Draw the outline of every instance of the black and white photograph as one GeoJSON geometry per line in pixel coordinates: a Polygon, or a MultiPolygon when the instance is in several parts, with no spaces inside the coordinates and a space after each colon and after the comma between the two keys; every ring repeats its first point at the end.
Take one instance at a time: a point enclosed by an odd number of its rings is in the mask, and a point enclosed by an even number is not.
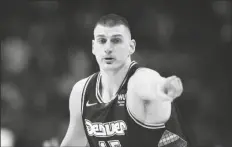
{"type": "Polygon", "coordinates": [[[36,0],[32,1],[18,0],[2,0],[1,5],[0,25],[1,53],[1,147],[232,147],[232,85],[232,60],[231,56],[232,30],[232,1],[228,0],[120,0],[36,0]]]}

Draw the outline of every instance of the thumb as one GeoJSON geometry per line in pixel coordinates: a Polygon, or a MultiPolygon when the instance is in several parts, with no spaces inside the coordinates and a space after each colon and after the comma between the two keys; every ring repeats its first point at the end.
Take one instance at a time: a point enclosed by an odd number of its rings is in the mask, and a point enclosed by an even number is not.
{"type": "Polygon", "coordinates": [[[175,92],[176,94],[175,89],[170,88],[167,92],[166,94],[170,97],[174,98],[175,96],[175,92]]]}
{"type": "Polygon", "coordinates": [[[170,76],[172,77],[168,77],[165,82],[164,85],[163,90],[164,88],[164,93],[170,97],[175,98],[176,96],[176,90],[172,82],[174,81],[174,79],[178,78],[175,76],[170,76]]]}

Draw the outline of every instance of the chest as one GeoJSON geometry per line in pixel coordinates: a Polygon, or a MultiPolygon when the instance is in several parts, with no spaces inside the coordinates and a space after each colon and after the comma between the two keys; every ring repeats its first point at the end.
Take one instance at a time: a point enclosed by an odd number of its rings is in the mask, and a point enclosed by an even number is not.
{"type": "MultiPolygon", "coordinates": [[[[136,123],[129,113],[127,103],[128,99],[132,99],[132,97],[129,98],[127,89],[121,88],[121,89],[114,99],[107,103],[102,102],[100,97],[98,97],[98,94],[88,93],[85,100],[84,104],[83,115],[83,122],[86,135],[90,146],[107,147],[114,147],[127,146],[140,147],[146,144],[147,147],[150,145],[155,146],[158,140],[154,141],[154,137],[158,136],[156,139],[160,138],[160,132],[149,131],[148,129],[142,127],[136,123]],[[144,134],[151,134],[145,137],[144,138],[144,134]],[[147,139],[151,140],[153,142],[147,142],[147,139]],[[149,139],[149,136],[153,138],[149,139]],[[141,138],[136,140],[135,138],[141,138]]],[[[136,107],[135,108],[136,111],[136,107]]]]}
{"type": "Polygon", "coordinates": [[[93,97],[89,98],[86,102],[84,116],[87,119],[93,122],[99,122],[104,123],[108,122],[115,121],[125,120],[127,111],[126,107],[126,103],[127,97],[126,91],[123,91],[118,94],[110,101],[107,103],[100,101],[98,97],[93,97]]]}

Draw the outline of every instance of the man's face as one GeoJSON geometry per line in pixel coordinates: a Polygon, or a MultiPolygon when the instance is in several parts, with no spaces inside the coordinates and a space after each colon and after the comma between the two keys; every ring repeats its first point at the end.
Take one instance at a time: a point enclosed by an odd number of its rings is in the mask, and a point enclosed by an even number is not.
{"type": "Polygon", "coordinates": [[[101,25],[97,25],[94,31],[94,39],[92,42],[92,51],[95,56],[98,63],[100,67],[100,69],[107,70],[112,70],[117,69],[123,66],[126,62],[135,49],[135,41],[131,39],[131,35],[128,29],[128,28],[123,25],[118,25],[113,27],[109,27],[101,25]]]}

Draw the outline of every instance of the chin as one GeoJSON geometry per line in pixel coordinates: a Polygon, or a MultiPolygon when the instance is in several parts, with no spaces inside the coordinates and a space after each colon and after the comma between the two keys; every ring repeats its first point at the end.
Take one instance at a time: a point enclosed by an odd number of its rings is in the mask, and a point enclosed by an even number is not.
{"type": "Polygon", "coordinates": [[[104,64],[103,67],[104,70],[114,70],[118,68],[119,67],[113,64],[104,64]]]}
{"type": "Polygon", "coordinates": [[[109,64],[104,63],[104,64],[101,65],[101,68],[106,71],[111,71],[116,70],[121,67],[120,66],[120,65],[115,63],[109,64]]]}

